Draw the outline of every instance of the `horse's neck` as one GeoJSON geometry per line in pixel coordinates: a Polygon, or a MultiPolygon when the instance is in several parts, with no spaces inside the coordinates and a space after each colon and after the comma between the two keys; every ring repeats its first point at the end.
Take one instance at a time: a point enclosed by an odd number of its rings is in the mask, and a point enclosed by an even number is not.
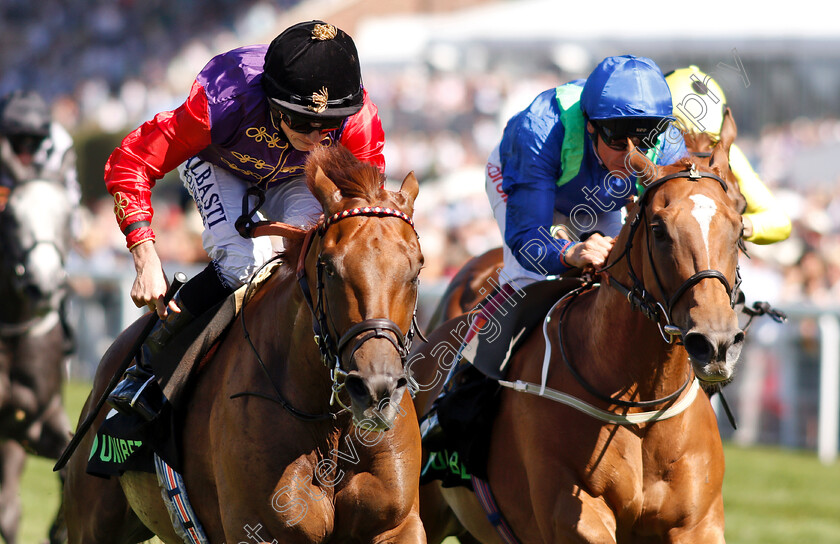
{"type": "Polygon", "coordinates": [[[617,291],[603,283],[595,295],[582,301],[576,310],[572,308],[563,326],[564,343],[575,368],[592,384],[606,392],[635,390],[640,397],[648,399],[670,393],[682,384],[686,375],[686,362],[684,350],[664,342],[657,326],[640,312],[633,309],[626,299],[617,291]]]}
{"type": "Polygon", "coordinates": [[[251,331],[251,336],[259,339],[260,350],[274,355],[270,361],[264,357],[276,384],[294,407],[304,412],[321,413],[327,409],[330,392],[329,372],[321,361],[317,344],[313,339],[313,317],[297,283],[293,276],[282,281],[284,285],[264,286],[271,289],[260,303],[259,314],[259,336],[251,331]]]}

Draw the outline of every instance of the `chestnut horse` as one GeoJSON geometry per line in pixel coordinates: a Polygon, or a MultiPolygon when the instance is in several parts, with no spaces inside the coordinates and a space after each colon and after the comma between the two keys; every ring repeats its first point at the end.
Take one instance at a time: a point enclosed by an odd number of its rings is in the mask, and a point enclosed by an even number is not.
{"type": "MultiPolygon", "coordinates": [[[[488,296],[499,283],[499,273],[504,265],[502,247],[489,249],[484,253],[469,260],[451,280],[428,322],[427,329],[431,330],[448,320],[477,308],[481,301],[488,296]]],[[[684,136],[686,147],[694,157],[710,159],[716,144],[708,134],[685,132],[684,136]]],[[[736,209],[743,211],[746,207],[746,203],[737,183],[727,168],[727,191],[736,209]]],[[[737,135],[737,128],[730,109],[726,108],[721,134],[729,141],[733,141],[737,135]]]]}
{"type": "MultiPolygon", "coordinates": [[[[62,183],[44,180],[32,180],[17,184],[11,191],[7,202],[0,203],[0,342],[0,537],[10,544],[15,543],[21,512],[19,483],[25,464],[26,452],[56,460],[70,440],[70,422],[63,408],[61,387],[64,379],[65,335],[61,322],[60,307],[67,292],[67,276],[64,263],[71,244],[71,221],[73,206],[62,183]]],[[[63,542],[63,525],[60,510],[50,530],[50,542],[63,542]]]]}
{"type": "MultiPolygon", "coordinates": [[[[657,167],[639,153],[631,153],[631,163],[648,189],[632,208],[606,265],[600,272],[601,286],[580,291],[558,302],[542,328],[533,332],[513,357],[492,431],[487,470],[489,487],[512,535],[521,543],[566,542],[724,542],[723,490],[724,458],[715,415],[706,395],[698,394],[694,377],[708,383],[721,383],[730,379],[744,339],[733,310],[741,219],[729,192],[728,152],[735,132],[729,129],[708,159],[685,159],[673,166],[657,167]]],[[[502,542],[474,494],[463,488],[441,488],[423,489],[422,510],[430,543],[465,528],[481,542],[502,542]],[[457,515],[458,525],[446,516],[446,505],[457,515]]],[[[440,326],[413,355],[435,360],[431,355],[471,318],[463,315],[440,326]]],[[[430,364],[413,366],[417,383],[431,383],[440,370],[430,364]]],[[[419,393],[415,401],[424,414],[439,388],[419,393]]]]}
{"type": "MultiPolygon", "coordinates": [[[[406,389],[405,363],[413,332],[419,273],[423,259],[411,218],[419,184],[412,173],[405,178],[398,193],[385,190],[378,170],[339,146],[313,150],[306,171],[309,187],[322,204],[325,218],[302,239],[288,239],[284,262],[245,305],[237,325],[231,328],[198,374],[187,405],[182,443],[183,478],[193,507],[210,542],[243,542],[255,537],[261,542],[424,542],[425,536],[419,516],[420,440],[416,414],[406,389]]],[[[85,468],[92,432],[70,460],[66,494],[69,543],[134,543],[156,534],[167,543],[181,542],[173,530],[154,474],[129,472],[117,479],[104,480],[86,475],[85,468]]],[[[122,339],[104,356],[85,413],[99,396],[128,342],[122,339]]],[[[139,321],[128,332],[139,330],[139,321]]]]}

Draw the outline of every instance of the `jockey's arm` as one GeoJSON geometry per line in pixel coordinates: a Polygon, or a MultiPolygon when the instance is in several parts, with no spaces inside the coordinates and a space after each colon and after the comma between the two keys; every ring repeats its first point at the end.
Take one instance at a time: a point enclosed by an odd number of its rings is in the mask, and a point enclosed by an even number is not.
{"type": "MultiPolygon", "coordinates": [[[[162,303],[167,284],[160,261],[154,246],[154,235],[151,225],[153,214],[151,203],[151,189],[156,181],[210,144],[210,130],[206,96],[200,85],[195,83],[186,102],[174,111],[160,113],[129,134],[111,155],[105,167],[105,180],[108,191],[114,196],[116,217],[134,259],[137,276],[131,290],[131,296],[137,307],[150,306],[163,318],[167,311],[162,303]]],[[[170,303],[172,311],[178,311],[177,305],[170,303]]]]}
{"type": "Polygon", "coordinates": [[[521,266],[530,271],[545,275],[559,275],[571,269],[588,265],[599,266],[605,261],[612,243],[612,238],[594,235],[582,243],[572,239],[557,238],[550,233],[554,219],[557,182],[563,171],[563,158],[561,153],[564,131],[557,117],[553,123],[542,118],[541,113],[529,114],[511,120],[505,130],[500,150],[502,161],[503,189],[507,195],[505,227],[505,242],[521,266]]]}
{"type": "Polygon", "coordinates": [[[745,226],[744,240],[758,244],[769,244],[787,239],[791,231],[791,222],[787,214],[779,203],[752,167],[744,154],[737,145],[733,144],[730,149],[730,169],[738,181],[741,192],[747,202],[747,208],[743,215],[745,226]]]}
{"type": "MultiPolygon", "coordinates": [[[[550,233],[554,215],[554,195],[555,185],[552,179],[539,181],[532,179],[530,183],[514,185],[508,195],[506,215],[505,240],[519,263],[526,269],[546,275],[559,275],[572,268],[582,268],[586,266],[601,266],[605,263],[613,243],[613,238],[596,232],[582,242],[566,237],[554,237],[550,233]]],[[[620,216],[618,212],[604,215],[620,216]]],[[[604,225],[610,222],[604,217],[604,225]]]]}
{"type": "Polygon", "coordinates": [[[115,201],[115,212],[119,226],[126,238],[129,249],[142,242],[155,239],[151,224],[153,213],[151,205],[151,189],[157,181],[170,171],[208,146],[211,142],[208,107],[204,89],[196,82],[193,86],[187,101],[174,111],[162,112],[127,135],[110,156],[105,167],[105,184],[115,201]]]}

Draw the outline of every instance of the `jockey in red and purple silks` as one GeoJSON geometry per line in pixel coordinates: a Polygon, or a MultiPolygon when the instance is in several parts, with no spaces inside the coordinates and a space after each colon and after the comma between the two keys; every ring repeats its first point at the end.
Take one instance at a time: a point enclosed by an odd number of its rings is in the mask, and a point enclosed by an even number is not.
{"type": "MultiPolygon", "coordinates": [[[[162,112],[129,134],[108,160],[105,177],[107,188],[114,195],[120,227],[125,233],[129,248],[155,237],[150,224],[153,213],[150,200],[150,191],[156,181],[194,155],[239,177],[266,188],[300,176],[308,153],[294,148],[275,124],[261,83],[267,44],[237,48],[213,58],[197,76],[186,102],[174,111],[162,112]]],[[[323,132],[320,144],[329,145],[338,140],[360,159],[373,163],[384,171],[382,151],[384,136],[377,109],[365,92],[363,109],[345,120],[338,129],[323,132]]]]}
{"type": "Polygon", "coordinates": [[[136,305],[151,307],[163,318],[141,350],[141,357],[108,399],[116,409],[153,420],[165,400],[157,389],[146,385],[154,382],[149,362],[170,336],[247,281],[274,253],[268,238],[242,238],[235,228],[247,190],[255,185],[265,190],[265,203],[260,210],[261,217],[304,227],[315,224],[323,208],[306,186],[303,173],[307,154],[316,146],[344,145],[359,159],[374,164],[384,173],[384,135],[377,109],[363,89],[357,51],[351,38],[339,29],[321,21],[310,21],[289,27],[268,45],[246,46],[214,57],[197,76],[186,102],[173,111],[160,113],[128,135],[112,154],[105,168],[105,183],[114,197],[117,220],[133,256],[137,275],[130,294],[136,305]],[[176,167],[204,222],[203,244],[211,259],[210,265],[186,284],[169,307],[162,303],[167,284],[154,244],[150,192],[156,181],[176,167]]]}

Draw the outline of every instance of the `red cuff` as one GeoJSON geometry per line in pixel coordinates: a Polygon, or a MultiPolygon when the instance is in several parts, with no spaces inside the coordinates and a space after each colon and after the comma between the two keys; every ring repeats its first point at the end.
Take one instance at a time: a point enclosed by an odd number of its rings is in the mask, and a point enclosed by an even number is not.
{"type": "Polygon", "coordinates": [[[146,226],[131,231],[126,236],[126,245],[129,250],[143,242],[150,240],[155,241],[155,234],[150,226],[146,226]]]}

